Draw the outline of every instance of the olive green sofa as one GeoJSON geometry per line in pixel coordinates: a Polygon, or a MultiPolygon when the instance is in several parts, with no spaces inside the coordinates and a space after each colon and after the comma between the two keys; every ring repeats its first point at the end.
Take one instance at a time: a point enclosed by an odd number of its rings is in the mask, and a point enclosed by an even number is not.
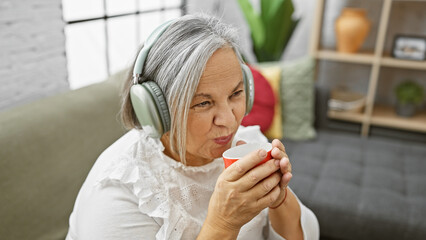
{"type": "Polygon", "coordinates": [[[89,171],[99,154],[125,132],[119,121],[119,89],[125,73],[120,73],[107,81],[64,93],[4,111],[0,113],[0,236],[2,240],[14,239],[24,240],[28,239],[35,240],[64,239],[68,229],[68,219],[73,207],[77,194],[89,171]]]}

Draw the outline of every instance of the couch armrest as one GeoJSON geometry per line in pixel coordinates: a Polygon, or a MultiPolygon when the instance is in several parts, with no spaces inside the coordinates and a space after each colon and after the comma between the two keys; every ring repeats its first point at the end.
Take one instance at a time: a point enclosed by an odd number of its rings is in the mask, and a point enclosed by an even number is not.
{"type": "Polygon", "coordinates": [[[2,196],[0,200],[0,236],[4,239],[64,239],[68,226],[68,218],[81,185],[98,155],[125,132],[118,120],[119,102],[119,80],[109,80],[104,82],[44,99],[0,113],[0,191],[2,196]]]}

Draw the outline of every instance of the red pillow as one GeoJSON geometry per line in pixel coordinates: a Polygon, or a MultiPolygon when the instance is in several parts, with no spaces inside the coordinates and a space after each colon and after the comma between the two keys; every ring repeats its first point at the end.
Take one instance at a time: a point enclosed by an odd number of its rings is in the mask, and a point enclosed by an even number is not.
{"type": "Polygon", "coordinates": [[[241,125],[245,126],[258,125],[263,133],[268,130],[271,125],[274,116],[275,100],[274,93],[269,83],[261,73],[257,70],[250,66],[249,67],[254,77],[255,92],[254,101],[252,109],[248,115],[243,118],[241,125]]]}

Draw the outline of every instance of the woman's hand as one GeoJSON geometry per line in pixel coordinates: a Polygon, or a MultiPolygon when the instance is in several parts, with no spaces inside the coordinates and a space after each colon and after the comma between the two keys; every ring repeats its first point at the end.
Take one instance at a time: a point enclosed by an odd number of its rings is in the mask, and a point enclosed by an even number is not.
{"type": "MultiPolygon", "coordinates": [[[[269,207],[274,208],[275,208],[279,206],[283,201],[286,197],[287,193],[285,189],[288,185],[292,177],[291,168],[291,164],[290,162],[284,146],[280,140],[276,139],[275,138],[272,142],[272,148],[271,155],[273,160],[274,160],[276,165],[280,167],[279,172],[281,177],[280,184],[281,189],[279,198],[269,207]]],[[[241,145],[247,143],[241,140],[237,142],[237,145],[241,145]]]]}
{"type": "MultiPolygon", "coordinates": [[[[265,208],[271,206],[276,202],[278,202],[282,191],[280,187],[280,181],[282,181],[282,177],[278,170],[280,169],[279,165],[273,159],[265,163],[256,167],[255,166],[265,158],[267,153],[263,150],[254,151],[236,162],[224,170],[224,171],[219,177],[212,196],[210,200],[208,212],[205,224],[209,225],[210,229],[217,229],[238,235],[239,230],[242,226],[260,213],[265,208]]],[[[274,158],[284,156],[282,152],[275,150],[273,154],[274,158]]]]}
{"type": "Polygon", "coordinates": [[[273,203],[270,207],[275,208],[279,206],[285,200],[287,192],[286,193],[286,188],[288,185],[292,177],[291,168],[291,164],[285,150],[285,148],[281,141],[277,140],[279,139],[274,139],[272,142],[272,150],[271,155],[274,160],[276,165],[280,167],[280,171],[279,171],[281,176],[280,185],[281,188],[280,195],[277,201],[273,203]]]}

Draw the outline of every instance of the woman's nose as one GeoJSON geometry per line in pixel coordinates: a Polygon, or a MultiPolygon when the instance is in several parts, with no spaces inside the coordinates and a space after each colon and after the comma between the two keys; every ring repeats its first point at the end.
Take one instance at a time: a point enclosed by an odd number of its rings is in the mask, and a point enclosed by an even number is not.
{"type": "Polygon", "coordinates": [[[226,104],[226,105],[219,108],[214,117],[213,121],[215,125],[220,126],[232,126],[234,123],[236,118],[235,117],[234,111],[233,107],[228,104],[226,104]]]}

